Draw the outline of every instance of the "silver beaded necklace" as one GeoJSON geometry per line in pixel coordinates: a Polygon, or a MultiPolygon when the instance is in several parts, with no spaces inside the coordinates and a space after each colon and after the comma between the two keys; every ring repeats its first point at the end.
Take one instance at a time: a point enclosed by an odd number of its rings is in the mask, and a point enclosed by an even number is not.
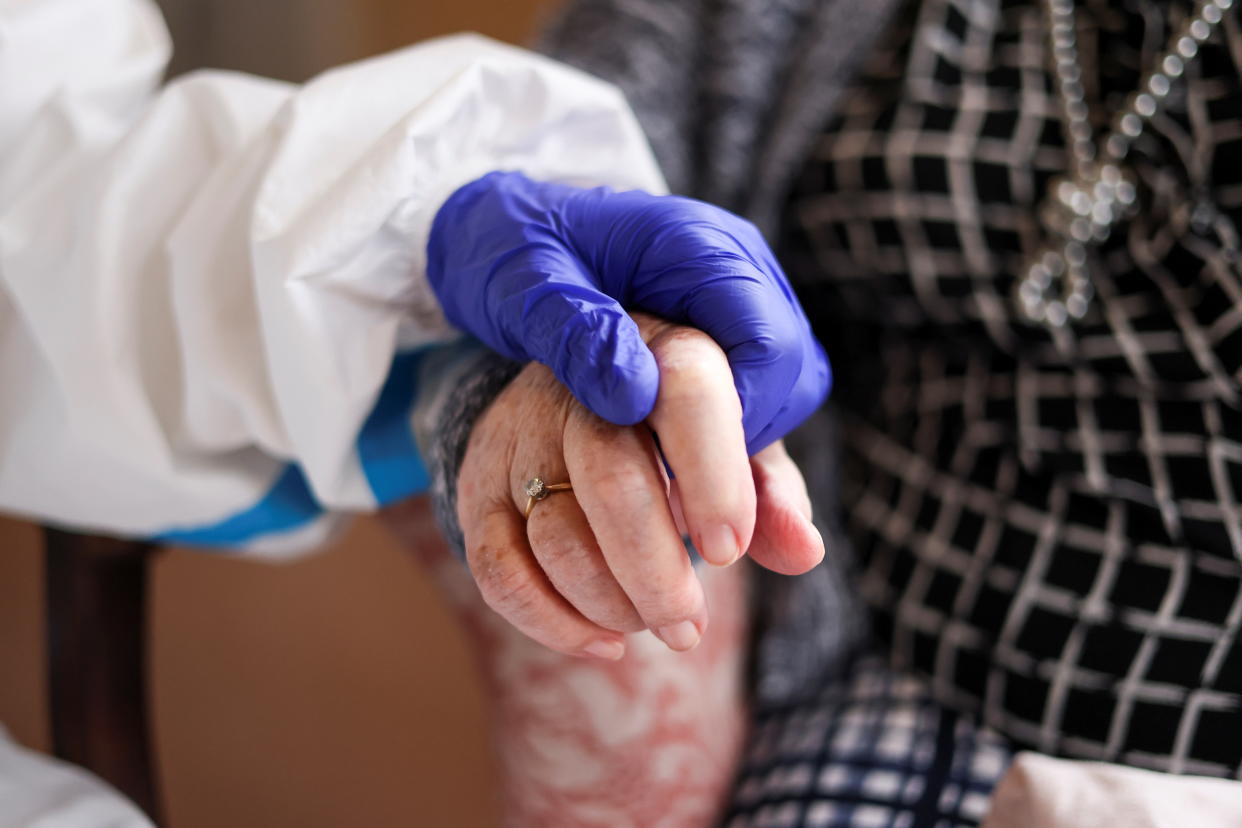
{"type": "Polygon", "coordinates": [[[1172,87],[1198,53],[1200,44],[1210,37],[1235,0],[1198,0],[1193,14],[1174,33],[1164,51],[1142,77],[1140,85],[1113,119],[1109,130],[1097,147],[1089,116],[1077,47],[1074,0],[1044,0],[1051,45],[1051,59],[1071,164],[1067,173],[1053,179],[1037,214],[1046,234],[1044,244],[1026,266],[1016,288],[1016,303],[1024,318],[1057,330],[1085,316],[1094,294],[1089,260],[1092,247],[1106,240],[1115,226],[1136,211],[1138,195],[1134,175],[1123,163],[1131,146],[1163,104],[1172,87]]]}

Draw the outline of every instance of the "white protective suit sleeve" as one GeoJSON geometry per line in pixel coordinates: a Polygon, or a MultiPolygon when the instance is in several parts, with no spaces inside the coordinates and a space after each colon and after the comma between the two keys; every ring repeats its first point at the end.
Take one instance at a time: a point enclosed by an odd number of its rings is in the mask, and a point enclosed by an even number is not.
{"type": "Polygon", "coordinates": [[[134,805],[104,782],[83,769],[24,748],[11,740],[4,727],[0,725],[0,828],[155,828],[150,820],[134,805]]]}
{"type": "Polygon", "coordinates": [[[435,377],[418,368],[427,349],[458,339],[442,318],[425,278],[425,243],[434,213],[454,189],[493,169],[519,169],[531,177],[663,192],[664,185],[638,125],[619,92],[603,82],[528,52],[472,35],[451,36],[329,71],[300,87],[234,73],[198,71],[159,88],[170,45],[161,17],[150,0],[0,0],[0,508],[33,518],[98,531],[274,552],[313,545],[339,513],[367,510],[417,491],[426,481],[409,429],[416,400],[435,377]]]}

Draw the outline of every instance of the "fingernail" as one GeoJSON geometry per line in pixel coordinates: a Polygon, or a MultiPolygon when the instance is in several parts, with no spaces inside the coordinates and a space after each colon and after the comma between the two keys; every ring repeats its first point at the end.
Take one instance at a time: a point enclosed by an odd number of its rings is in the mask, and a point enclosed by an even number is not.
{"type": "Polygon", "coordinates": [[[740,554],[739,544],[736,535],[731,527],[726,525],[719,525],[710,528],[705,531],[701,539],[703,546],[699,551],[703,558],[712,564],[719,566],[725,566],[734,562],[740,554]]]}
{"type": "Polygon", "coordinates": [[[697,628],[692,621],[687,620],[682,622],[655,630],[656,635],[670,648],[677,651],[685,651],[694,648],[699,642],[701,636],[697,628]]]}
{"type": "Polygon", "coordinates": [[[613,661],[619,660],[625,654],[625,646],[622,642],[615,640],[598,640],[587,645],[583,648],[585,653],[598,658],[613,661]]]}

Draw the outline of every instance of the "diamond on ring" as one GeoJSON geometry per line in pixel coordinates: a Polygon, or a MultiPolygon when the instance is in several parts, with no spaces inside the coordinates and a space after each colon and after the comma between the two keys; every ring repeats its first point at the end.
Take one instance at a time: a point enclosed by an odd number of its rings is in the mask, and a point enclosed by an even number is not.
{"type": "Polygon", "coordinates": [[[548,484],[540,477],[536,476],[528,480],[523,486],[523,490],[527,497],[527,501],[524,511],[524,517],[528,519],[536,503],[545,499],[553,493],[572,491],[572,484],[567,482],[548,484]]]}

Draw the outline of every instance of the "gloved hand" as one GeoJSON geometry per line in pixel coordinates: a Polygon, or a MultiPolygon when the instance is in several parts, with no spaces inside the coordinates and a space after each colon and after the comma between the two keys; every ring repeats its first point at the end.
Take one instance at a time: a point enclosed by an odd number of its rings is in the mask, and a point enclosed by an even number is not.
{"type": "Polygon", "coordinates": [[[493,172],[458,189],[437,212],[428,241],[428,276],[449,320],[512,360],[544,362],[587,408],[618,426],[645,420],[654,405],[659,381],[657,364],[625,309],[640,310],[705,331],[725,350],[741,401],[747,449],[752,455],[793,429],[822,402],[831,384],[829,364],[768,245],[752,224],[720,208],[687,198],[538,182],[513,172],[493,172]]]}

